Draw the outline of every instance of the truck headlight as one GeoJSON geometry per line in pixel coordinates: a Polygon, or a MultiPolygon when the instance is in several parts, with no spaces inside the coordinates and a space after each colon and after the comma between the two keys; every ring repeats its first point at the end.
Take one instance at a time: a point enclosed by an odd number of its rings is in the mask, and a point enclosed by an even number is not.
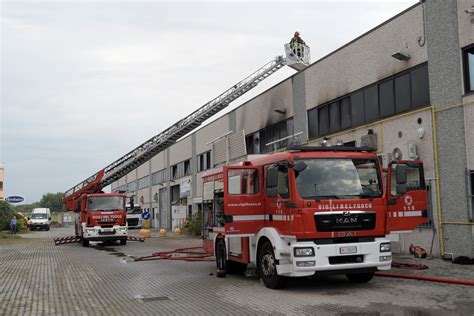
{"type": "Polygon", "coordinates": [[[122,227],[118,229],[120,230],[118,231],[123,231],[121,232],[125,231],[126,232],[127,231],[127,227],[122,227]]]}
{"type": "Polygon", "coordinates": [[[379,261],[382,262],[387,262],[392,260],[392,256],[379,256],[379,261]]]}
{"type": "Polygon", "coordinates": [[[297,257],[305,257],[314,256],[314,249],[311,247],[300,247],[298,248],[294,248],[294,256],[297,257]]]}
{"type": "Polygon", "coordinates": [[[299,267],[314,267],[315,265],[315,261],[296,261],[296,266],[299,267]]]}
{"type": "Polygon", "coordinates": [[[390,252],[391,250],[391,243],[389,242],[387,243],[381,243],[380,246],[380,252],[390,252]]]}
{"type": "Polygon", "coordinates": [[[95,230],[96,229],[85,229],[85,233],[93,233],[95,230]]]}

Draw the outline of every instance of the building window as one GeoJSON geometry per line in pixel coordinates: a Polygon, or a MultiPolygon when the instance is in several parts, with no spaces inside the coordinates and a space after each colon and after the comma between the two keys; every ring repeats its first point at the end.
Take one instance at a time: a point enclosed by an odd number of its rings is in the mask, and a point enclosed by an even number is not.
{"type": "Polygon", "coordinates": [[[137,190],[138,185],[137,181],[133,181],[133,182],[128,183],[127,192],[133,192],[137,190]]]}
{"type": "Polygon", "coordinates": [[[379,108],[378,93],[378,89],[377,85],[374,85],[365,89],[364,90],[364,103],[365,121],[367,122],[371,122],[377,120],[379,117],[379,108]]]}
{"type": "Polygon", "coordinates": [[[312,109],[308,110],[308,124],[309,138],[312,139],[343,130],[356,127],[373,122],[386,117],[418,108],[424,107],[430,104],[429,92],[428,73],[427,63],[425,63],[409,69],[348,94],[320,105],[312,109]]]}
{"type": "Polygon", "coordinates": [[[469,173],[469,179],[468,179],[470,186],[470,202],[471,206],[470,211],[471,209],[470,216],[470,220],[474,220],[474,170],[470,170],[469,173]]]}
{"type": "Polygon", "coordinates": [[[391,79],[386,81],[379,84],[379,91],[380,113],[380,117],[384,118],[385,117],[390,116],[395,114],[395,103],[394,92],[393,79],[392,81],[391,79]]]}
{"type": "Polygon", "coordinates": [[[274,144],[267,146],[267,144],[281,139],[294,134],[293,118],[283,121],[277,123],[266,127],[260,131],[250,134],[246,136],[246,140],[247,154],[259,154],[271,152],[275,150],[275,147],[278,149],[284,148],[288,146],[288,139],[277,142],[275,146],[274,144]]]}
{"type": "Polygon", "coordinates": [[[319,133],[321,136],[325,135],[329,133],[329,115],[328,106],[325,106],[318,109],[319,129],[319,133]]]}
{"type": "Polygon", "coordinates": [[[229,169],[227,175],[228,179],[227,188],[229,194],[234,195],[238,195],[257,194],[259,191],[258,169],[229,169]]]}
{"type": "Polygon", "coordinates": [[[206,152],[199,155],[197,160],[198,166],[197,165],[198,172],[204,171],[210,169],[211,167],[211,152],[209,151],[206,152]]]}
{"type": "Polygon", "coordinates": [[[173,180],[177,178],[178,178],[178,166],[177,164],[172,166],[171,167],[171,179],[173,179],[173,180]]]}
{"type": "Polygon", "coordinates": [[[340,130],[340,120],[341,122],[340,111],[339,102],[335,102],[329,105],[329,111],[330,123],[329,121],[330,131],[332,132],[340,130]]]}
{"type": "Polygon", "coordinates": [[[191,164],[191,160],[187,160],[183,162],[184,166],[184,175],[187,176],[192,174],[191,164]]]}
{"type": "Polygon", "coordinates": [[[164,168],[166,169],[159,170],[159,171],[152,174],[152,185],[160,184],[169,180],[169,176],[168,169],[164,168]]]}
{"type": "Polygon", "coordinates": [[[463,49],[464,76],[465,90],[466,93],[470,93],[474,92],[474,45],[469,46],[463,49]]]}
{"type": "Polygon", "coordinates": [[[410,74],[404,74],[399,76],[394,79],[395,87],[395,104],[396,112],[399,113],[409,110],[411,108],[410,85],[410,74]]]}
{"type": "Polygon", "coordinates": [[[189,158],[188,160],[181,162],[171,166],[171,178],[172,180],[180,178],[192,174],[191,164],[191,160],[189,158]]]}
{"type": "Polygon", "coordinates": [[[147,176],[145,177],[144,177],[138,180],[138,189],[141,189],[146,188],[150,186],[150,178],[151,177],[147,176]]]}

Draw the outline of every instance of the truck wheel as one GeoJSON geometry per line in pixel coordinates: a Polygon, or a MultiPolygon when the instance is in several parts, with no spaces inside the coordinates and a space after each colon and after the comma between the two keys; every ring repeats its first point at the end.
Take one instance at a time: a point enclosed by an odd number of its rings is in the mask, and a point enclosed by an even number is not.
{"type": "Polygon", "coordinates": [[[50,226],[49,225],[46,227],[46,231],[49,231],[50,230],[50,226]]]}
{"type": "Polygon", "coordinates": [[[283,288],[286,284],[286,278],[277,274],[276,265],[276,261],[274,253],[273,248],[270,242],[266,241],[261,247],[258,256],[258,265],[257,269],[262,280],[266,287],[272,289],[276,289],[283,288]]]}
{"type": "Polygon", "coordinates": [[[88,240],[84,238],[82,238],[82,246],[84,247],[88,247],[89,245],[89,240],[88,240]]]}
{"type": "Polygon", "coordinates": [[[127,241],[126,239],[121,239],[120,242],[121,245],[126,245],[127,241]]]}
{"type": "Polygon", "coordinates": [[[217,241],[216,246],[216,254],[215,252],[217,269],[216,275],[218,278],[222,278],[226,276],[226,251],[225,240],[226,239],[222,238],[217,241]]]}
{"type": "Polygon", "coordinates": [[[350,281],[356,283],[366,283],[370,281],[373,278],[374,274],[375,273],[359,273],[357,274],[346,274],[346,276],[349,280],[350,281]]]}

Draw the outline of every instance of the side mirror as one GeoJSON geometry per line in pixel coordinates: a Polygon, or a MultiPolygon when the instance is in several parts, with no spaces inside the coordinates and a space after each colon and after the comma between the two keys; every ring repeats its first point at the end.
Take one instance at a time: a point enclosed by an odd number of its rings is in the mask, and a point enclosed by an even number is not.
{"type": "Polygon", "coordinates": [[[267,196],[273,198],[277,196],[277,188],[275,187],[270,187],[272,188],[267,188],[267,196]]]}
{"type": "Polygon", "coordinates": [[[299,160],[301,161],[296,162],[293,167],[294,170],[299,173],[300,172],[306,169],[307,168],[307,164],[303,161],[299,160]]]}
{"type": "Polygon", "coordinates": [[[396,183],[399,184],[406,184],[407,180],[407,165],[401,164],[400,164],[396,166],[396,183]]]}
{"type": "Polygon", "coordinates": [[[277,168],[269,168],[267,173],[267,177],[266,181],[267,193],[269,188],[275,188],[277,187],[278,179],[278,172],[277,168]]]}
{"type": "Polygon", "coordinates": [[[402,195],[406,193],[407,192],[407,188],[406,184],[398,184],[396,187],[396,191],[397,195],[402,195]]]}
{"type": "Polygon", "coordinates": [[[51,217],[49,217],[49,220],[51,220],[51,217]]]}

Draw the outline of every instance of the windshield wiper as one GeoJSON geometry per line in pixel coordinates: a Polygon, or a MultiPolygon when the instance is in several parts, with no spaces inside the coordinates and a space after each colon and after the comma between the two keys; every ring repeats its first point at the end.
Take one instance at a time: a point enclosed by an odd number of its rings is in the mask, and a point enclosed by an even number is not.
{"type": "Polygon", "coordinates": [[[336,195],[317,195],[316,197],[315,195],[315,199],[318,203],[321,200],[336,199],[340,199],[340,197],[336,195]]]}

